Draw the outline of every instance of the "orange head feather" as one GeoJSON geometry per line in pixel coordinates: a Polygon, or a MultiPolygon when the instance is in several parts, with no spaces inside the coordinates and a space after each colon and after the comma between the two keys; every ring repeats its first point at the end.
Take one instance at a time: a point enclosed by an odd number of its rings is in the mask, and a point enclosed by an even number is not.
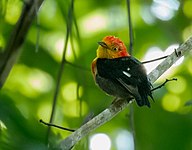
{"type": "Polygon", "coordinates": [[[97,57],[100,58],[106,58],[111,59],[120,57],[129,56],[129,52],[128,54],[126,47],[122,41],[118,38],[114,36],[107,36],[103,38],[102,42],[98,42],[99,46],[97,50],[97,57]]]}

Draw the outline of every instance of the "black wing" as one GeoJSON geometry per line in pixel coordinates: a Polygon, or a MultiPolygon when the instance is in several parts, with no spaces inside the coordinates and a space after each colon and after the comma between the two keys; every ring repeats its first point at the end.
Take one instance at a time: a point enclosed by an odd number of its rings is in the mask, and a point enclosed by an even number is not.
{"type": "Polygon", "coordinates": [[[97,68],[99,76],[103,77],[104,78],[109,79],[113,82],[115,82],[119,84],[125,88],[130,94],[134,96],[138,105],[141,106],[146,105],[150,107],[150,102],[149,104],[148,96],[149,96],[153,99],[151,91],[151,84],[148,79],[146,73],[145,67],[141,64],[142,63],[133,57],[129,56],[130,57],[123,57],[112,59],[103,59],[99,58],[97,61],[97,68]]]}

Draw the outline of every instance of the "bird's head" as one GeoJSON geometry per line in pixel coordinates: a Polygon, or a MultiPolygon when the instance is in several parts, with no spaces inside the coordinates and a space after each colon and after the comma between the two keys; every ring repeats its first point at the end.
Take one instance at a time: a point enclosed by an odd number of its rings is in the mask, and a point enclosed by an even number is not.
{"type": "Polygon", "coordinates": [[[106,36],[106,38],[105,36],[101,42],[98,42],[99,46],[97,50],[97,57],[100,58],[106,58],[110,59],[122,57],[127,56],[129,56],[129,52],[128,54],[126,47],[122,41],[118,38],[114,36],[106,36]]]}

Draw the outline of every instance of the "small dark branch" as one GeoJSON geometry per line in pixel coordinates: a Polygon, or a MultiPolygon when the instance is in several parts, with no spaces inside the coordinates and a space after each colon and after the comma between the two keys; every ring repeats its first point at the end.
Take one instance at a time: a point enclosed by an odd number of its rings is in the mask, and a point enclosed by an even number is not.
{"type": "Polygon", "coordinates": [[[36,5],[35,9],[36,17],[36,45],[35,52],[38,52],[39,46],[40,32],[40,23],[38,13],[38,8],[37,1],[35,1],[36,5]]]}
{"type": "MultiPolygon", "coordinates": [[[[167,58],[169,55],[165,56],[158,58],[147,61],[142,62],[142,64],[148,63],[156,61],[167,58]]],[[[178,57],[182,56],[181,55],[181,51],[176,51],[178,50],[174,49],[175,55],[178,57]]]]}
{"type": "Polygon", "coordinates": [[[158,58],[147,61],[142,62],[142,64],[149,63],[163,59],[167,58],[168,56],[169,55],[158,58]]]}
{"type": "Polygon", "coordinates": [[[72,129],[71,129],[59,126],[51,123],[47,123],[45,122],[41,119],[40,118],[39,122],[47,126],[51,126],[59,129],[71,132],[74,132],[76,130],[72,129]]]}
{"type": "MultiPolygon", "coordinates": [[[[130,4],[130,0],[127,0],[127,8],[128,18],[129,34],[129,54],[132,55],[133,51],[133,41],[134,43],[133,35],[133,31],[131,19],[131,13],[130,4]]],[[[136,143],[135,145],[136,141],[135,133],[134,124],[134,109],[132,103],[130,106],[130,113],[129,117],[130,115],[129,121],[130,119],[130,129],[132,133],[134,142],[134,147],[136,147],[136,143]]]]}
{"type": "Polygon", "coordinates": [[[130,126],[133,138],[134,145],[134,149],[136,149],[136,137],[135,130],[134,117],[134,108],[132,103],[130,106],[130,113],[129,118],[130,122],[130,126]]]}
{"type": "Polygon", "coordinates": [[[165,86],[166,83],[170,81],[177,81],[177,78],[173,78],[171,79],[166,79],[165,82],[155,88],[154,88],[150,91],[154,91],[164,86],[165,86]]]}
{"type": "Polygon", "coordinates": [[[129,53],[132,54],[133,48],[133,32],[131,18],[130,4],[130,0],[127,0],[127,7],[128,13],[127,11],[128,15],[128,19],[129,33],[129,41],[130,39],[129,44],[129,53]]]}
{"type": "MultiPolygon", "coordinates": [[[[142,64],[149,63],[163,59],[167,58],[169,55],[165,56],[158,58],[147,61],[142,62],[142,64]]],[[[174,49],[175,55],[178,57],[182,56],[181,55],[181,51],[176,51],[178,50],[174,49]]]]}
{"type": "MultiPolygon", "coordinates": [[[[57,80],[55,92],[53,97],[53,101],[51,114],[49,123],[52,123],[53,121],[54,116],[56,107],[57,99],[60,88],[62,73],[63,75],[64,65],[66,61],[65,55],[66,55],[68,41],[72,26],[73,15],[74,5],[74,0],[71,0],[71,4],[68,12],[67,25],[67,31],[66,35],[64,48],[62,57],[62,61],[60,66],[57,78],[57,80]]],[[[47,137],[47,144],[48,142],[50,131],[50,126],[48,126],[47,137]]]]}

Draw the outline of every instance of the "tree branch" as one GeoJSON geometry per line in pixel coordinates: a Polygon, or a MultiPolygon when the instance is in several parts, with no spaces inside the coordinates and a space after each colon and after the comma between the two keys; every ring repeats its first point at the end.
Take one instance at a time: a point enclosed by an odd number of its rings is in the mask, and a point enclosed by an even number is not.
{"type": "Polygon", "coordinates": [[[16,60],[20,52],[20,48],[24,41],[30,26],[33,20],[36,15],[37,9],[39,9],[44,0],[26,0],[24,4],[22,12],[20,17],[18,21],[15,26],[14,30],[13,30],[9,40],[6,45],[5,49],[4,49],[3,53],[0,53],[0,89],[1,89],[6,79],[16,60]]]}
{"type": "MultiPolygon", "coordinates": [[[[133,41],[134,43],[133,30],[132,26],[131,11],[130,0],[125,1],[127,2],[127,8],[128,18],[129,34],[129,51],[128,51],[131,56],[133,52],[133,41]]],[[[131,132],[133,136],[134,150],[136,149],[136,138],[135,134],[134,119],[134,109],[133,105],[134,104],[130,105],[129,118],[129,123],[131,132]]]]}
{"type": "MultiPolygon", "coordinates": [[[[61,80],[64,69],[64,66],[66,62],[66,55],[68,42],[69,38],[72,28],[73,15],[74,7],[74,0],[71,0],[70,9],[69,7],[67,21],[66,23],[67,27],[67,32],[65,40],[65,42],[63,50],[62,59],[59,69],[57,79],[56,86],[53,98],[53,102],[52,107],[51,114],[50,118],[49,123],[52,123],[53,121],[56,108],[57,100],[58,95],[60,90],[61,80]]],[[[48,126],[47,135],[47,140],[46,142],[48,143],[51,127],[52,126],[48,126]]]]}
{"type": "MultiPolygon", "coordinates": [[[[60,143],[58,146],[58,149],[65,150],[69,150],[79,141],[89,133],[110,120],[114,117],[120,112],[127,107],[129,103],[126,100],[118,99],[112,103],[109,107],[89,121],[85,124],[83,125],[74,132],[72,134],[62,141],[60,143]]],[[[153,83],[166,71],[181,57],[184,55],[186,55],[191,49],[192,51],[192,38],[191,36],[188,40],[181,45],[170,55],[160,64],[150,73],[149,72],[148,78],[150,79],[151,83],[153,83]]]]}

